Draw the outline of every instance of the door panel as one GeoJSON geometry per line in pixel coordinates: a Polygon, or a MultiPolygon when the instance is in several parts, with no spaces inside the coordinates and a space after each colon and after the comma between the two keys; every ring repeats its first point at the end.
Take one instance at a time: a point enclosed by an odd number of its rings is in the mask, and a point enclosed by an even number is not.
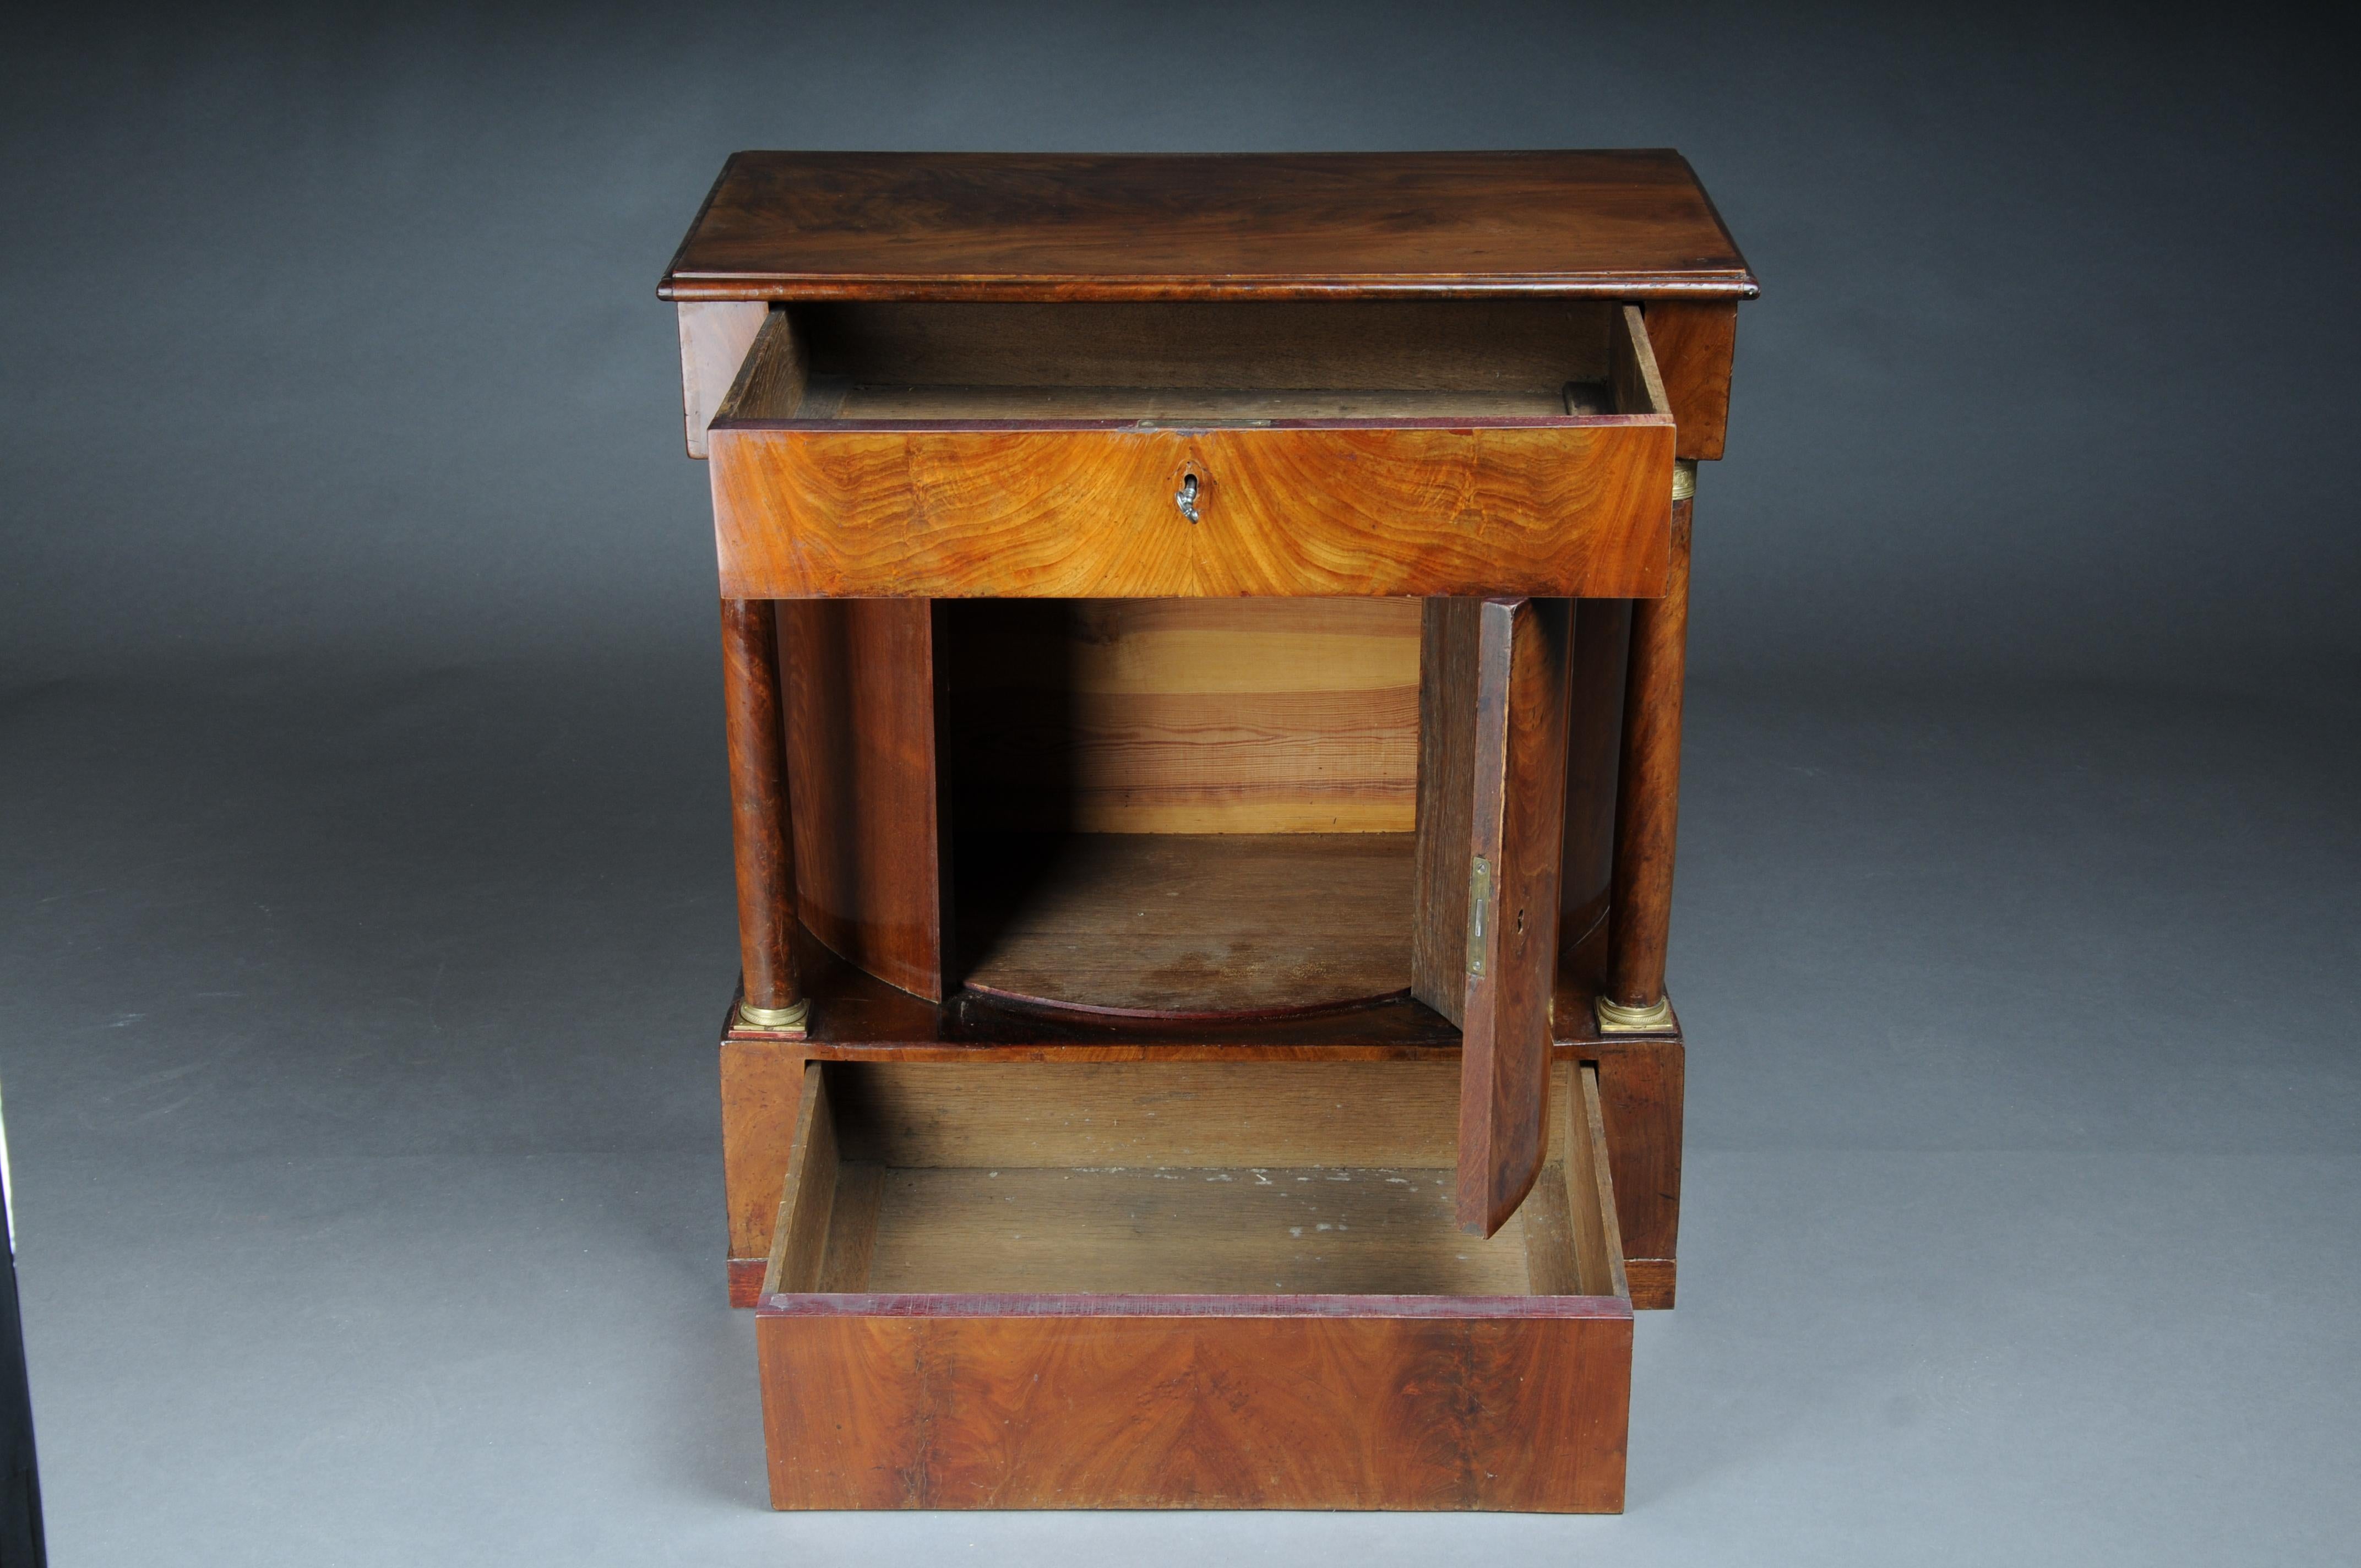
{"type": "Polygon", "coordinates": [[[1422,694],[1422,761],[1413,993],[1459,1024],[1464,1033],[1456,1213],[1462,1228],[1489,1236],[1516,1211],[1541,1168],[1546,1143],[1551,1035],[1549,1007],[1555,975],[1573,620],[1571,601],[1552,598],[1429,603],[1422,694]]]}

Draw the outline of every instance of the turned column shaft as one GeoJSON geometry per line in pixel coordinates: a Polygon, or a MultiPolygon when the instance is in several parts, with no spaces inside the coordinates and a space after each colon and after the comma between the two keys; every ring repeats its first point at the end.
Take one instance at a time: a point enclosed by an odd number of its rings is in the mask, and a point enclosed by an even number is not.
{"type": "Polygon", "coordinates": [[[793,951],[796,883],[787,811],[783,718],[774,604],[768,600],[723,599],[720,608],[724,663],[724,685],[743,991],[739,1023],[759,1028],[801,1029],[807,1011],[793,951]]]}
{"type": "MultiPolygon", "coordinates": [[[[1663,1009],[1675,842],[1693,495],[1693,464],[1682,463],[1672,508],[1670,556],[1664,594],[1661,598],[1633,601],[1616,821],[1606,999],[1625,1011],[1624,1026],[1648,1026],[1659,1021],[1630,1014],[1663,1009]]],[[[1604,1007],[1601,1021],[1614,1024],[1604,1007]]]]}

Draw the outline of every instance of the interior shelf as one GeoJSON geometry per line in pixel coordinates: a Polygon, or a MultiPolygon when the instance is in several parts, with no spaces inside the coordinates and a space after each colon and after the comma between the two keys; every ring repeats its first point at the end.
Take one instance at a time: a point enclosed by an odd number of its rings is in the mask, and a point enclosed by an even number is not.
{"type": "Polygon", "coordinates": [[[1007,998],[1137,1016],[1272,1015],[1312,1011],[1406,992],[1411,974],[1412,835],[1406,833],[1216,835],[1076,833],[962,835],[957,850],[958,935],[970,990],[1007,998]]]}

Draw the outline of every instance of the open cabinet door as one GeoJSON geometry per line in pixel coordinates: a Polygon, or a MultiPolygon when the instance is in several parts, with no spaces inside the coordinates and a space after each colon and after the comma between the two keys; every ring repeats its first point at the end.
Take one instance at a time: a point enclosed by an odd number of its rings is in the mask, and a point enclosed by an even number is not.
{"type": "Polygon", "coordinates": [[[1556,964],[1573,601],[1556,598],[1428,598],[1422,620],[1413,994],[1459,1025],[1464,1035],[1455,1212],[1463,1229],[1489,1236],[1517,1210],[1538,1175],[1546,1151],[1553,992],[1556,964]]]}

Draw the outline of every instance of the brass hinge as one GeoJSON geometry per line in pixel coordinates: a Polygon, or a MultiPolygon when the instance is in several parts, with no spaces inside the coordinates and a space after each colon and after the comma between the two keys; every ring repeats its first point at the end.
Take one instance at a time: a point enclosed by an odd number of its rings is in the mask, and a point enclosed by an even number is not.
{"type": "Polygon", "coordinates": [[[1472,978],[1486,975],[1486,947],[1494,916],[1493,864],[1487,859],[1478,855],[1473,859],[1470,877],[1466,949],[1466,971],[1472,978]]]}

